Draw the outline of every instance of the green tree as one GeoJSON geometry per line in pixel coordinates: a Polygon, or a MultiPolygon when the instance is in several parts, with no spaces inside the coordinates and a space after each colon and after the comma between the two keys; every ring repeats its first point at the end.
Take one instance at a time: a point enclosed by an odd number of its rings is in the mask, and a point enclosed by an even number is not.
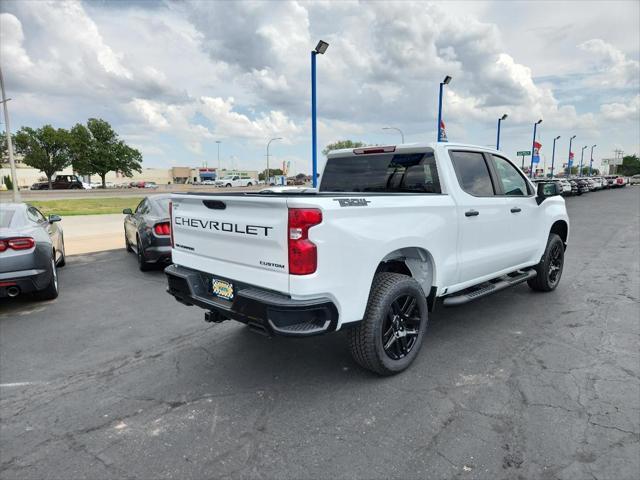
{"type": "Polygon", "coordinates": [[[365,146],[363,142],[348,140],[341,140],[327,145],[321,152],[326,156],[330,151],[342,149],[357,148],[365,146]]]}
{"type": "Polygon", "coordinates": [[[632,155],[627,155],[623,157],[622,165],[618,166],[618,173],[625,176],[632,176],[640,173],[640,160],[636,154],[632,155]]]}
{"type": "MultiPolygon", "coordinates": [[[[270,168],[269,171],[269,175],[273,177],[274,176],[278,176],[283,175],[283,171],[280,169],[274,168],[270,168]]],[[[265,170],[264,170],[258,174],[259,180],[261,181],[265,180],[267,172],[266,168],[265,170]]]]}
{"type": "Polygon", "coordinates": [[[52,187],[52,179],[56,172],[62,170],[71,164],[71,158],[69,150],[69,132],[64,129],[55,129],[50,125],[46,125],[38,129],[33,129],[29,127],[23,127],[16,133],[15,137],[16,151],[24,156],[23,161],[25,164],[41,171],[46,175],[50,190],[52,187]]]}
{"type": "Polygon", "coordinates": [[[0,141],[0,162],[5,163],[3,162],[8,162],[8,150],[5,131],[4,133],[4,131],[0,133],[1,134],[0,141]]]}
{"type": "Polygon", "coordinates": [[[86,126],[78,124],[73,127],[69,135],[69,148],[75,170],[84,175],[96,174],[100,176],[103,187],[106,187],[106,175],[112,171],[118,171],[129,177],[133,175],[133,171],[141,171],[142,156],[139,151],[127,145],[118,136],[109,123],[101,119],[90,118],[86,126]]]}

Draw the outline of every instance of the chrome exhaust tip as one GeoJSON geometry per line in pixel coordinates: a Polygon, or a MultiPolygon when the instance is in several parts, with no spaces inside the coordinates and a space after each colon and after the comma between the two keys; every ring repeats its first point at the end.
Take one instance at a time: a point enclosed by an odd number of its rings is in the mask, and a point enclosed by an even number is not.
{"type": "Polygon", "coordinates": [[[20,290],[19,287],[15,286],[11,286],[7,288],[7,293],[8,297],[12,298],[16,297],[20,294],[20,290]]]}

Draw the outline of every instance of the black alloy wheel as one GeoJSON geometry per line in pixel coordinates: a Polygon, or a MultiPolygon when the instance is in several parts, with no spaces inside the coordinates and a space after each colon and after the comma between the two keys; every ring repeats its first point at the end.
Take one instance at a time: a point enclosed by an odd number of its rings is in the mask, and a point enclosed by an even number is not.
{"type": "Polygon", "coordinates": [[[420,330],[421,317],[416,298],[411,294],[401,295],[390,304],[382,329],[382,342],[385,353],[393,360],[398,360],[409,354],[414,347],[420,330]]]}

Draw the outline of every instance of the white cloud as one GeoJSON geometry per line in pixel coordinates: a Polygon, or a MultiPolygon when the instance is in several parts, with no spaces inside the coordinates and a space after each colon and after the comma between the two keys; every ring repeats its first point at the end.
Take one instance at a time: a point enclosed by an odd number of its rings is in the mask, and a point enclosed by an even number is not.
{"type": "Polygon", "coordinates": [[[635,96],[630,103],[613,103],[601,105],[600,110],[605,119],[614,121],[627,120],[635,120],[637,129],[640,122],[640,94],[635,96]]]}
{"type": "Polygon", "coordinates": [[[605,87],[613,87],[618,88],[632,86],[637,88],[640,83],[640,62],[630,59],[619,49],[601,39],[592,39],[579,45],[578,47],[590,53],[590,57],[595,69],[594,74],[587,80],[587,84],[605,87]]]}

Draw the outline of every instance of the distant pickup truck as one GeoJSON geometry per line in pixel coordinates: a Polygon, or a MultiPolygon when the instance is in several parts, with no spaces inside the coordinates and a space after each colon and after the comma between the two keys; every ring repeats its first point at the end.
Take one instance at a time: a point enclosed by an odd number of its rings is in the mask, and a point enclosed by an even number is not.
{"type": "Polygon", "coordinates": [[[215,181],[215,185],[219,187],[245,187],[255,185],[259,182],[256,180],[248,176],[232,175],[228,175],[230,176],[225,176],[215,181]]]}
{"type": "Polygon", "coordinates": [[[477,146],[447,143],[351,148],[330,153],[318,189],[209,194],[199,193],[173,194],[171,208],[172,255],[174,264],[166,269],[169,293],[182,303],[203,307],[206,321],[238,320],[261,332],[272,335],[307,336],[347,329],[352,355],[360,365],[384,376],[403,371],[415,358],[426,334],[428,312],[439,302],[446,306],[460,305],[526,281],[534,291],[554,291],[561,278],[570,222],[556,182],[541,182],[535,187],[515,164],[501,152],[477,146]]]}
{"type": "MultiPolygon", "coordinates": [[[[58,175],[53,178],[52,183],[52,190],[73,189],[83,189],[84,185],[82,181],[75,175],[58,175]]],[[[34,183],[30,188],[32,190],[49,190],[49,184],[47,181],[34,183]]]]}

